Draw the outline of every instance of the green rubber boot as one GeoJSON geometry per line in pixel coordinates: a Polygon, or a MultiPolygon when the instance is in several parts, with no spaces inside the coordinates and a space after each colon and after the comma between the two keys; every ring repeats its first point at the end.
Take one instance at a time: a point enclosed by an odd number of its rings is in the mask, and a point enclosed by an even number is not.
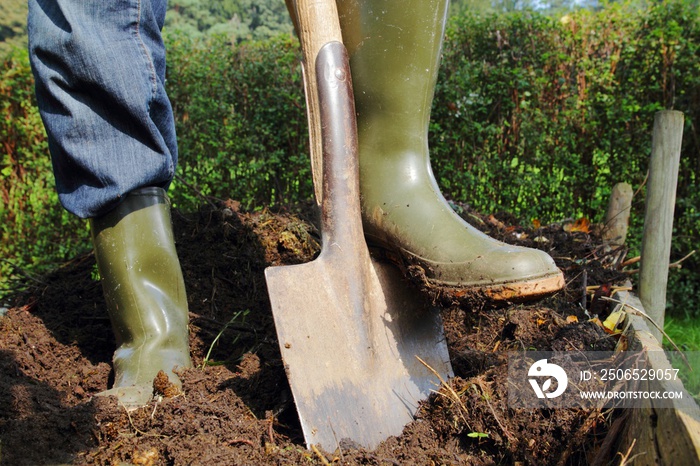
{"type": "Polygon", "coordinates": [[[430,166],[428,143],[428,124],[438,69],[448,2],[444,0],[337,0],[344,42],[349,52],[358,120],[359,149],[363,223],[368,242],[400,256],[405,263],[421,266],[429,283],[461,296],[477,293],[497,300],[526,299],[553,293],[564,286],[563,276],[550,256],[542,251],[507,245],[482,234],[455,214],[440,192],[430,166]]]}
{"type": "Polygon", "coordinates": [[[115,379],[114,387],[99,394],[117,396],[122,404],[131,410],[145,405],[153,398],[154,379],[161,369],[178,389],[182,384],[173,369],[190,367],[188,328],[188,310],[183,277],[174,244],[170,213],[170,203],[164,190],[160,188],[145,188],[130,193],[120,205],[108,214],[90,220],[95,254],[109,314],[117,344],[113,359],[115,379]]]}

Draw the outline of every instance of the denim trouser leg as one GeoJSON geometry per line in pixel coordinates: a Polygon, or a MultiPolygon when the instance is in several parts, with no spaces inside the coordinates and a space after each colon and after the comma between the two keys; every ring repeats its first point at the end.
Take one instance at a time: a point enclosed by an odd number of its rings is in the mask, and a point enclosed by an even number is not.
{"type": "Polygon", "coordinates": [[[164,21],[167,0],[29,0],[28,24],[31,62],[36,80],[36,91],[41,115],[47,131],[59,198],[66,209],[83,218],[93,217],[105,213],[118,204],[123,195],[137,188],[148,186],[166,187],[172,179],[177,161],[177,149],[172,109],[164,89],[165,73],[165,51],[160,32],[164,21]]]}

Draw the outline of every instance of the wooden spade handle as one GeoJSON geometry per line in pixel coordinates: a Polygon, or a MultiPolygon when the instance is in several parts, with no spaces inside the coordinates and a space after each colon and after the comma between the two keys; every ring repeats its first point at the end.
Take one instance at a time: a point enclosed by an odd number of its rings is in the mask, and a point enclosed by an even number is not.
{"type": "Polygon", "coordinates": [[[322,197],[322,140],[315,61],[319,51],[325,44],[335,41],[342,43],[342,37],[336,4],[334,0],[285,0],[301,44],[303,55],[303,72],[309,131],[311,160],[313,179],[317,203],[321,205],[322,197]]]}

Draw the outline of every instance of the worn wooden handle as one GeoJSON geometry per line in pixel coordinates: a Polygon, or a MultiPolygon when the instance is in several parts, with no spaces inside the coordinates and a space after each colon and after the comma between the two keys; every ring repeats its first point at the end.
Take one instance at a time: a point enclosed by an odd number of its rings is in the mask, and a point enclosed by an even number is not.
{"type": "Polygon", "coordinates": [[[335,41],[342,42],[342,37],[336,4],[334,0],[285,0],[300,40],[303,54],[303,69],[309,131],[312,172],[317,203],[321,204],[322,196],[322,140],[315,61],[319,51],[325,44],[335,41]]]}

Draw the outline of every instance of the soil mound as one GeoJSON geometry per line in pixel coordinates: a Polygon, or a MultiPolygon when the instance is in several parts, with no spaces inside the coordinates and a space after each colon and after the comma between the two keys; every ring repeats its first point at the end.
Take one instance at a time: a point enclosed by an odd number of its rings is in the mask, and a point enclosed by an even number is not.
{"type": "Polygon", "coordinates": [[[616,270],[620,251],[607,251],[594,234],[557,225],[537,229],[508,226],[507,218],[484,217],[457,205],[467,220],[502,241],[546,249],[567,276],[567,288],[555,296],[533,303],[497,307],[480,300],[458,300],[435,292],[432,297],[440,307],[456,376],[437,390],[399,437],[389,438],[372,452],[347,445],[335,452],[306,450],[279,352],[263,272],[266,266],[309,262],[320,248],[312,210],[243,212],[234,200],[189,215],[173,212],[177,245],[187,286],[191,323],[191,349],[195,368],[183,371],[184,394],[168,397],[129,414],[113,399],[92,396],[111,384],[110,363],[114,342],[92,254],[78,257],[29,287],[0,317],[0,465],[78,464],[193,465],[236,464],[312,464],[383,465],[414,464],[574,464],[591,464],[599,453],[613,413],[581,410],[515,410],[507,406],[507,351],[609,349],[615,340],[588,319],[589,310],[604,318],[609,306],[601,300],[583,299],[585,287],[621,283],[625,276],[616,270]]]}

